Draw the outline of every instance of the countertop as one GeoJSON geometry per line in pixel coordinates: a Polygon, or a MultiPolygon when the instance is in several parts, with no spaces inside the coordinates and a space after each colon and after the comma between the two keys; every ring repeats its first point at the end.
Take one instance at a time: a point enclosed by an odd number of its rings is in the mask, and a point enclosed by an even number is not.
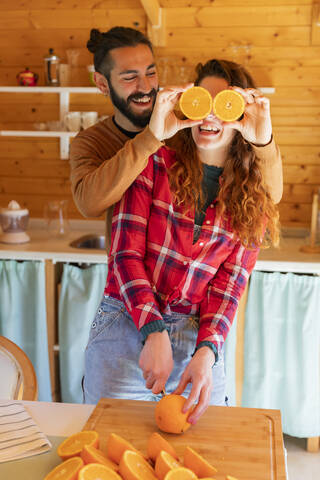
{"type": "MultiPolygon", "coordinates": [[[[55,262],[90,263],[107,263],[107,258],[104,250],[88,249],[81,249],[70,247],[70,242],[86,234],[104,234],[104,221],[92,221],[82,220],[70,222],[71,226],[68,235],[59,238],[50,236],[48,232],[45,228],[41,220],[33,219],[27,232],[30,237],[30,242],[17,245],[0,243],[0,259],[39,260],[51,260],[55,262]]],[[[299,229],[285,229],[279,248],[261,249],[258,260],[255,266],[255,270],[320,274],[320,254],[310,254],[301,252],[300,247],[308,243],[306,236],[309,232],[299,229]]]]}

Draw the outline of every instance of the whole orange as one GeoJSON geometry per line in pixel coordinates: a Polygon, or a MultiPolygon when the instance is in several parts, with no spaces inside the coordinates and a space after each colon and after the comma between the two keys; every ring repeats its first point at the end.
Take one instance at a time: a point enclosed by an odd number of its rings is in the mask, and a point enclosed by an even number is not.
{"type": "Polygon", "coordinates": [[[185,432],[191,425],[187,420],[188,417],[193,408],[192,406],[186,413],[182,413],[182,409],[184,404],[186,400],[184,396],[173,394],[163,396],[161,400],[157,404],[155,410],[155,417],[156,423],[159,429],[165,432],[169,433],[173,433],[177,434],[185,432]]]}

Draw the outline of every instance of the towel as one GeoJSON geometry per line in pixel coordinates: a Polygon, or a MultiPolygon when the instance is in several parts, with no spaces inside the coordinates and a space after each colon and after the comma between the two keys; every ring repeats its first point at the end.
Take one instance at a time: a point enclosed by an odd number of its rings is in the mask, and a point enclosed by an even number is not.
{"type": "Polygon", "coordinates": [[[23,404],[19,402],[9,402],[0,402],[0,463],[23,458],[35,455],[48,451],[53,447],[46,436],[39,428],[25,408],[23,404]]]}

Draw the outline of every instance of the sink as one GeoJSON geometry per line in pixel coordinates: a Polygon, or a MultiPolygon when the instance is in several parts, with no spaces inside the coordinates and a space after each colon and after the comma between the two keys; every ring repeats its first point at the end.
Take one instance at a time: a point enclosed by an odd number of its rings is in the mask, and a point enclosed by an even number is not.
{"type": "Polygon", "coordinates": [[[105,250],[106,248],[105,235],[100,235],[91,234],[87,235],[84,235],[77,239],[72,241],[69,245],[74,248],[85,249],[96,249],[105,250]]]}

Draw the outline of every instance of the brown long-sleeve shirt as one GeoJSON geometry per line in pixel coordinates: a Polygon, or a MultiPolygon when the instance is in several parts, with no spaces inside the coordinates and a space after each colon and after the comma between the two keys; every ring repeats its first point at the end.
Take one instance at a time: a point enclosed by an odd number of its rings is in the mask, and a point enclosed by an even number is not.
{"type": "MultiPolygon", "coordinates": [[[[79,133],[72,142],[70,150],[71,182],[74,200],[80,212],[87,217],[97,217],[106,212],[106,241],[108,251],[111,238],[111,222],[113,210],[113,205],[117,202],[146,166],[149,156],[157,151],[164,144],[155,138],[148,127],[131,139],[119,130],[113,122],[112,117],[108,117],[103,121],[79,133]]],[[[275,203],[280,201],[282,194],[282,163],[279,149],[273,139],[270,144],[263,147],[252,146],[262,162],[264,173],[265,182],[275,203]]]]}

